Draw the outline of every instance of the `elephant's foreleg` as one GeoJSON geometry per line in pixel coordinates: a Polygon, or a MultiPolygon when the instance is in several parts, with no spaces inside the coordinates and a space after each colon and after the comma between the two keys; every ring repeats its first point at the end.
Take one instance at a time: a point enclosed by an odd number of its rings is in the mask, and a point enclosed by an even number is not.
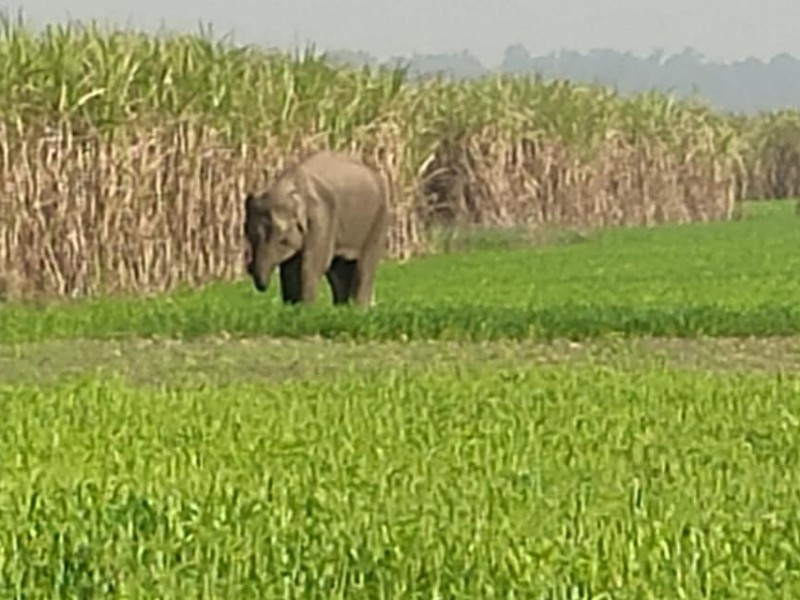
{"type": "Polygon", "coordinates": [[[332,261],[332,237],[331,232],[317,229],[317,224],[313,224],[306,239],[301,268],[301,300],[305,303],[313,303],[317,298],[319,282],[322,276],[327,272],[332,261]]]}
{"type": "Polygon", "coordinates": [[[297,303],[301,300],[302,288],[301,274],[302,258],[302,253],[299,253],[279,265],[282,299],[285,304],[293,304],[297,303]]]}

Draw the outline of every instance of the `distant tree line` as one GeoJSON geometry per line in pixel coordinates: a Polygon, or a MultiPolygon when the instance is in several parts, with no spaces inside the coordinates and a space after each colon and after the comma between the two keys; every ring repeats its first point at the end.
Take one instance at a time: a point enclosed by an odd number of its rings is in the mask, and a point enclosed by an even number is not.
{"type": "MultiPolygon", "coordinates": [[[[596,49],[586,53],[563,51],[533,57],[522,44],[513,44],[506,49],[501,65],[495,69],[488,68],[467,51],[448,54],[415,54],[408,58],[394,58],[384,64],[406,64],[411,78],[425,77],[438,74],[457,79],[475,78],[491,72],[538,74],[545,78],[560,78],[578,82],[596,83],[611,87],[624,94],[656,89],[682,98],[695,97],[718,109],[746,114],[800,107],[800,59],[784,53],[777,55],[766,61],[754,58],[725,63],[707,61],[703,55],[691,49],[672,55],[657,50],[644,57],[609,49],[596,49]]],[[[325,53],[329,60],[354,66],[377,65],[378,61],[367,53],[359,51],[339,50],[325,53]]]]}

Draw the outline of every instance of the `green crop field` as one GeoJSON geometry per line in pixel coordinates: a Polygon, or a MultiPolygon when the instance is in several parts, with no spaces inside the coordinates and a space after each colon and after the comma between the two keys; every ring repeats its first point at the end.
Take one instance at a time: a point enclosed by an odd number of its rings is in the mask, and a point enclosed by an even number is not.
{"type": "Polygon", "coordinates": [[[0,341],[7,343],[50,338],[156,335],[191,337],[220,333],[295,337],[313,335],[364,340],[418,339],[505,339],[565,337],[582,338],[605,334],[676,336],[736,336],[800,334],[800,220],[793,213],[793,204],[785,202],[749,207],[746,218],[735,222],[606,230],[584,237],[563,235],[561,243],[522,247],[505,237],[482,234],[471,242],[475,250],[426,257],[404,263],[386,262],[381,267],[377,288],[378,306],[367,315],[328,306],[326,286],[317,307],[293,310],[281,307],[275,283],[266,295],[257,294],[248,279],[150,298],[105,298],[44,306],[7,306],[0,314],[0,341]]]}
{"type": "Polygon", "coordinates": [[[629,375],[604,368],[550,368],[408,374],[399,372],[277,385],[143,390],[93,379],[46,388],[6,387],[0,392],[6,417],[0,437],[3,464],[0,590],[4,597],[82,597],[118,594],[127,597],[368,598],[647,598],[794,597],[800,590],[800,381],[762,376],[713,377],[652,370],[629,375]]]}
{"type": "Polygon", "coordinates": [[[800,595],[800,313],[800,222],[790,201],[747,204],[741,221],[567,233],[534,243],[512,234],[475,233],[456,240],[457,251],[380,266],[376,306],[370,312],[326,306],[283,308],[275,288],[260,296],[246,279],[146,298],[120,296],[39,304],[0,304],[0,470],[0,598],[622,598],[793,598],[800,595]]]}
{"type": "Polygon", "coordinates": [[[156,36],[73,24],[36,31],[0,16],[0,188],[0,598],[369,598],[640,599],[795,598],[800,596],[800,220],[795,200],[747,202],[800,194],[800,110],[745,117],[655,92],[623,96],[597,86],[500,75],[473,81],[409,80],[401,69],[341,69],[310,52],[303,57],[235,46],[192,35],[156,36]],[[372,310],[331,306],[326,285],[316,306],[282,307],[277,286],[260,295],[244,275],[243,198],[302,155],[322,148],[348,150],[386,176],[393,219],[372,310]]]}

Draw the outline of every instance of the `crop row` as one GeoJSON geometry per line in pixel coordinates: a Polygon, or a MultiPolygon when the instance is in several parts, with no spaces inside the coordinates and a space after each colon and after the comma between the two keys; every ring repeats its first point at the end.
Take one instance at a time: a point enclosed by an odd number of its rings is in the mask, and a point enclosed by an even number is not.
{"type": "Polygon", "coordinates": [[[800,591],[800,574],[796,567],[800,529],[798,405],[800,385],[797,380],[760,376],[725,378],[660,371],[624,373],[611,370],[539,368],[531,371],[446,372],[410,377],[399,373],[267,386],[143,391],[112,381],[63,382],[53,388],[1,387],[4,418],[0,424],[3,482],[0,492],[0,595],[31,598],[106,595],[339,598],[470,597],[687,597],[796,596],[800,591]]]}
{"type": "Polygon", "coordinates": [[[275,284],[266,295],[257,293],[247,279],[147,298],[131,297],[86,299],[47,305],[8,304],[0,312],[0,344],[48,338],[139,336],[265,335],[299,337],[309,335],[358,339],[487,339],[539,337],[583,337],[610,334],[688,336],[711,335],[734,336],[800,334],[799,282],[800,256],[796,251],[797,228],[788,202],[752,206],[743,221],[639,230],[612,229],[562,245],[528,248],[500,248],[489,246],[475,251],[431,256],[406,263],[384,262],[377,281],[377,305],[367,313],[330,307],[328,288],[323,284],[317,306],[298,309],[281,306],[275,284]]]}
{"type": "Polygon", "coordinates": [[[221,304],[163,302],[133,308],[127,304],[102,304],[82,313],[68,310],[37,311],[7,310],[0,315],[1,344],[54,339],[94,338],[99,339],[145,336],[166,336],[185,339],[219,335],[287,337],[296,338],[311,336],[352,341],[421,340],[485,341],[503,339],[581,339],[610,335],[676,337],[718,336],[722,337],[783,336],[800,335],[800,309],[784,304],[766,304],[743,308],[714,305],[671,306],[597,305],[565,304],[557,307],[415,306],[405,308],[396,306],[366,314],[345,310],[292,311],[256,306],[252,303],[236,302],[230,305],[221,304]]]}

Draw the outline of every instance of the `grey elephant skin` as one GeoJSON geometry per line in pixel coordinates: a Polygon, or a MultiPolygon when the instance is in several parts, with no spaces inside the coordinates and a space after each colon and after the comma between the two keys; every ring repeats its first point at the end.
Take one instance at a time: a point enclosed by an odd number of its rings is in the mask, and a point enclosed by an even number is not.
{"type": "Polygon", "coordinates": [[[364,307],[373,305],[376,270],[384,254],[389,224],[388,194],[383,179],[373,170],[355,158],[342,153],[318,152],[283,172],[263,191],[246,195],[244,232],[250,246],[251,256],[247,269],[257,291],[267,291],[275,267],[279,268],[282,299],[287,304],[315,302],[319,283],[324,275],[330,284],[334,305],[352,303],[364,307]]]}

